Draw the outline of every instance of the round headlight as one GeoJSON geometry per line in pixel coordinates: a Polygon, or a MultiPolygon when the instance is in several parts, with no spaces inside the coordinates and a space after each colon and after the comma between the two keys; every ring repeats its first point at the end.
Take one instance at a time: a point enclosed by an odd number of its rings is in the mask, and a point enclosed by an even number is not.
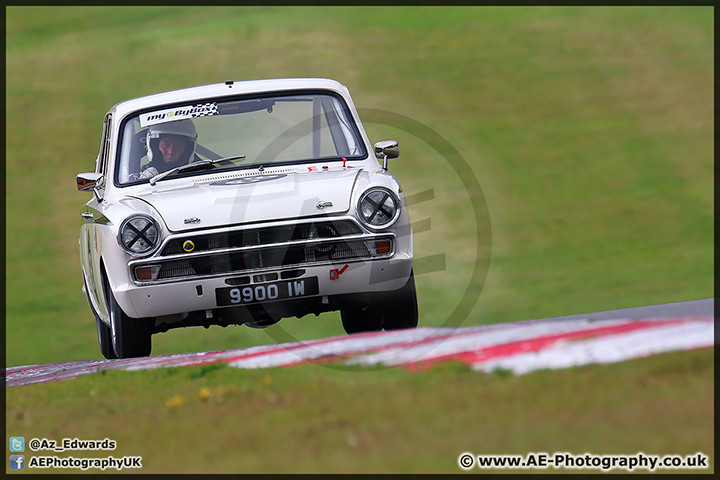
{"type": "Polygon", "coordinates": [[[120,244],[124,250],[131,254],[142,254],[150,252],[157,246],[159,237],[159,229],[155,220],[148,216],[134,216],[125,220],[120,228],[118,237],[120,244]]]}
{"type": "Polygon", "coordinates": [[[361,196],[358,205],[358,214],[363,223],[372,228],[383,228],[388,226],[398,218],[399,214],[399,202],[393,192],[388,189],[380,187],[376,187],[368,190],[361,196]]]}

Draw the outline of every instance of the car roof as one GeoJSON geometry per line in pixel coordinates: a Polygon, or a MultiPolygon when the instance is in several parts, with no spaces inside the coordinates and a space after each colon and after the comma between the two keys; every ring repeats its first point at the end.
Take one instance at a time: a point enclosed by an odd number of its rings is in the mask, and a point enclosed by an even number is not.
{"type": "Polygon", "coordinates": [[[228,81],[221,83],[191,87],[148,95],[127,100],[116,104],[110,110],[114,116],[122,117],[131,112],[148,107],[186,101],[195,102],[220,96],[279,91],[318,89],[334,91],[344,96],[348,96],[348,89],[342,84],[332,79],[320,78],[285,78],[281,79],[269,79],[238,81],[228,81]]]}

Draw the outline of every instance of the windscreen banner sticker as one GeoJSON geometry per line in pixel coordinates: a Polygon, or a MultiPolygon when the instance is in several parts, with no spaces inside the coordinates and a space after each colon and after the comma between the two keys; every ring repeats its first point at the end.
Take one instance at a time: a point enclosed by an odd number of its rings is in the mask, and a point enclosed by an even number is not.
{"type": "Polygon", "coordinates": [[[217,103],[213,102],[189,106],[179,107],[168,109],[160,110],[140,115],[140,119],[141,127],[162,123],[179,120],[206,116],[217,115],[218,111],[217,103]]]}

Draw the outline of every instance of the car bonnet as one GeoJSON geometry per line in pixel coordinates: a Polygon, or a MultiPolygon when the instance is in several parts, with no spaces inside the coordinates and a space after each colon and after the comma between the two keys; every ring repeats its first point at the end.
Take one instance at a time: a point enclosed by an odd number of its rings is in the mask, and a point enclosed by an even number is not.
{"type": "Polygon", "coordinates": [[[234,175],[198,177],[189,184],[181,179],[160,182],[144,193],[137,193],[131,196],[146,202],[156,209],[169,229],[174,232],[278,220],[289,220],[311,216],[347,212],[350,208],[350,201],[354,184],[360,169],[345,169],[337,171],[310,171],[302,173],[279,170],[242,176],[234,175]]]}

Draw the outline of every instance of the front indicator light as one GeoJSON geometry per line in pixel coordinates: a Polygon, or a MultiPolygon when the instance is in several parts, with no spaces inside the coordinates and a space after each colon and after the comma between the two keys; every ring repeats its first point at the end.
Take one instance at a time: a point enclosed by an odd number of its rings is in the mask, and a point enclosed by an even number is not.
{"type": "Polygon", "coordinates": [[[392,247],[391,241],[387,240],[380,240],[376,242],[375,241],[376,248],[376,252],[379,256],[380,255],[386,254],[391,252],[391,245],[392,247]]]}
{"type": "Polygon", "coordinates": [[[152,265],[150,266],[140,266],[135,268],[135,276],[138,281],[152,281],[157,280],[161,266],[159,265],[152,265]]]}
{"type": "Polygon", "coordinates": [[[388,239],[382,239],[380,240],[374,240],[366,242],[366,246],[373,256],[385,255],[392,252],[392,241],[388,239]]]}

